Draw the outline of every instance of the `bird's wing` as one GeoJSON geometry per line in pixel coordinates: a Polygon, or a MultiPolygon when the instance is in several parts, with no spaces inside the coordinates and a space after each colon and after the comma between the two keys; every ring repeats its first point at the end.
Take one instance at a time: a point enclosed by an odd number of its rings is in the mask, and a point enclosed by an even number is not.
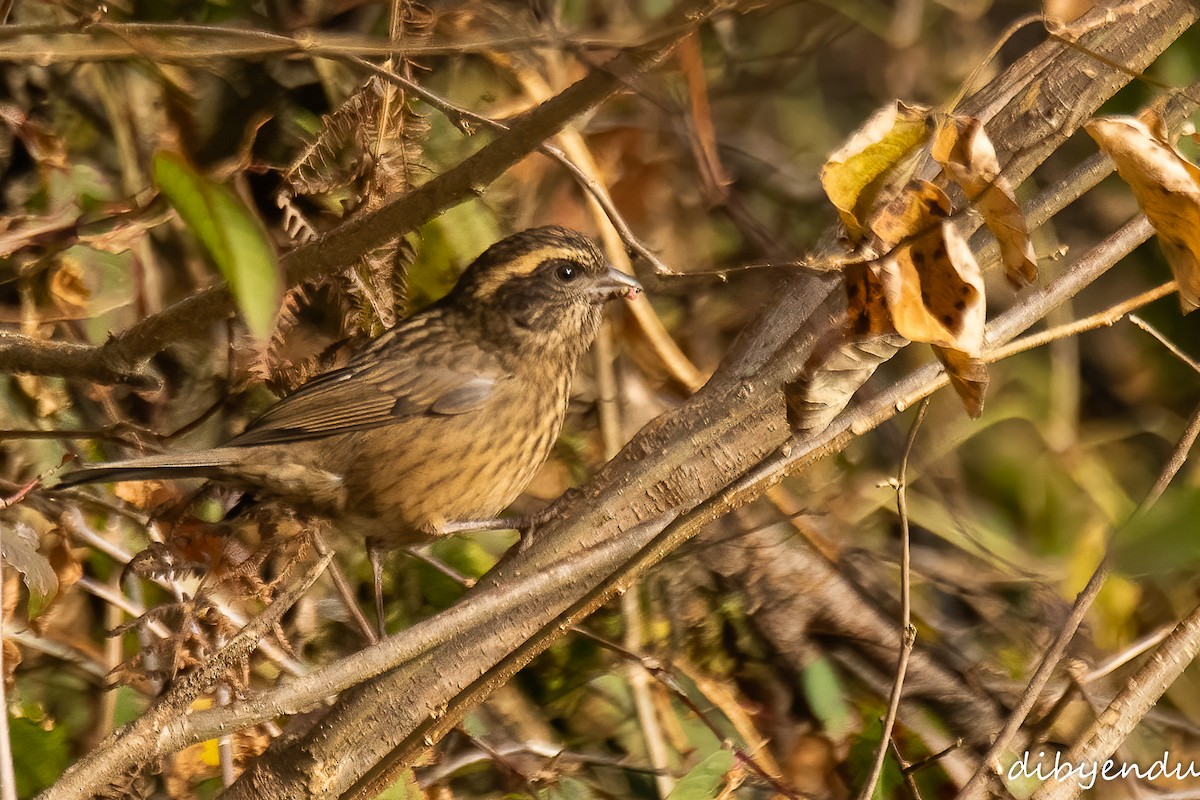
{"type": "Polygon", "coordinates": [[[399,422],[406,418],[423,415],[457,415],[476,409],[490,398],[499,384],[510,376],[491,354],[471,343],[461,341],[456,347],[449,344],[457,338],[441,336],[437,326],[404,324],[380,339],[344,367],[316,377],[266,411],[228,444],[236,446],[271,444],[312,439],[399,422]]]}

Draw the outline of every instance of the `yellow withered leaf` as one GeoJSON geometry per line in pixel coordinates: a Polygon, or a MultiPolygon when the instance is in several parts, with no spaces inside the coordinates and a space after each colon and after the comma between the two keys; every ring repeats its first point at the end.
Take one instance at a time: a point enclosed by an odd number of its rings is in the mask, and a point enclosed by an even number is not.
{"type": "Polygon", "coordinates": [[[1012,187],[1002,174],[996,152],[980,121],[974,118],[947,115],[939,118],[931,143],[931,155],[948,177],[962,188],[969,201],[980,213],[999,244],[1006,277],[1014,287],[1031,284],[1037,275],[1037,263],[1025,219],[1016,200],[1012,187]]]}
{"type": "Polygon", "coordinates": [[[1128,185],[1158,235],[1161,247],[1178,283],[1181,304],[1186,314],[1200,306],[1200,170],[1180,154],[1167,138],[1157,117],[1145,112],[1140,118],[1116,116],[1095,118],[1085,125],[1085,129],[1115,163],[1118,173],[1128,185]]]}
{"type": "Polygon", "coordinates": [[[864,211],[875,203],[880,178],[901,162],[928,135],[925,120],[928,109],[924,107],[912,106],[896,101],[879,110],[851,135],[845,144],[830,156],[821,169],[820,178],[824,191],[838,211],[851,240],[856,243],[865,236],[864,211]]]}

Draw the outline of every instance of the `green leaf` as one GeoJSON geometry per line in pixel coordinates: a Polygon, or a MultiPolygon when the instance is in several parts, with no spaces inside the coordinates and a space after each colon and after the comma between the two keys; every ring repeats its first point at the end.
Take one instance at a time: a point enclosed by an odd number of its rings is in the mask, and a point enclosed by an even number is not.
{"type": "Polygon", "coordinates": [[[426,796],[420,787],[412,769],[407,769],[396,782],[377,796],[377,800],[423,800],[426,796]]]}
{"type": "MultiPolygon", "coordinates": [[[[864,783],[871,771],[875,756],[875,752],[882,735],[882,721],[872,713],[874,721],[863,730],[857,738],[852,741],[847,763],[854,784],[864,783]]],[[[888,800],[902,796],[903,776],[897,763],[889,754],[884,763],[884,768],[870,800],[888,800]]]]}
{"type": "MultiPolygon", "coordinates": [[[[579,780],[567,777],[560,780],[553,786],[538,793],[539,800],[594,800],[599,796],[579,780]]],[[[523,797],[528,795],[517,795],[523,797]]]]}
{"type": "Polygon", "coordinates": [[[28,615],[31,620],[41,613],[58,592],[58,582],[57,577],[47,558],[38,551],[38,535],[27,523],[17,521],[8,535],[0,536],[0,556],[3,560],[21,573],[29,593],[28,615]]]}
{"type": "Polygon", "coordinates": [[[718,795],[724,776],[733,767],[733,755],[729,751],[722,749],[714,752],[703,760],[680,780],[668,796],[668,800],[711,800],[718,795]]]}
{"type": "Polygon", "coordinates": [[[854,716],[852,710],[845,700],[845,693],[829,660],[824,658],[818,658],[803,669],[801,680],[806,701],[821,724],[827,736],[834,741],[840,741],[849,734],[854,722],[854,716]]]}
{"type": "Polygon", "coordinates": [[[145,711],[147,704],[145,698],[130,686],[124,685],[116,689],[116,699],[114,704],[113,725],[117,727],[133,722],[145,711]]]}
{"type": "Polygon", "coordinates": [[[53,726],[48,730],[26,718],[9,716],[9,731],[17,793],[19,797],[30,797],[53,783],[66,768],[69,762],[68,733],[60,726],[53,726]]]}
{"type": "Polygon", "coordinates": [[[263,340],[270,334],[281,297],[281,278],[273,247],[257,216],[243,204],[234,192],[200,174],[179,154],[159,151],[154,158],[154,182],[175,207],[183,221],[204,245],[229,286],[247,326],[256,337],[263,340]]]}

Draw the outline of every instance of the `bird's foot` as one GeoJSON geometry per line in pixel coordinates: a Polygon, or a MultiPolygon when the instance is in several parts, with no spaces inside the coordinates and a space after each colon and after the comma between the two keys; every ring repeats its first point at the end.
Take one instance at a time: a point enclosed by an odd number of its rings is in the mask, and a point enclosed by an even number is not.
{"type": "Polygon", "coordinates": [[[516,530],[520,536],[519,552],[524,552],[532,543],[536,529],[554,517],[557,513],[556,506],[581,494],[581,490],[571,487],[555,503],[537,512],[527,515],[486,519],[446,520],[423,531],[430,536],[443,536],[480,531],[507,530],[516,530]]]}
{"type": "Polygon", "coordinates": [[[379,638],[383,639],[387,636],[384,611],[382,585],[382,579],[383,563],[386,553],[380,543],[373,540],[368,540],[367,545],[368,556],[372,570],[374,587],[376,621],[379,638]]]}

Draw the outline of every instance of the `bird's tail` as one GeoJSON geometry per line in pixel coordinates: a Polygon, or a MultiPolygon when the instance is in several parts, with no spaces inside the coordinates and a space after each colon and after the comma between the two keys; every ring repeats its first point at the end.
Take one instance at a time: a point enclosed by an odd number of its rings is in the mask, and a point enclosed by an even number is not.
{"type": "Polygon", "coordinates": [[[236,455],[233,448],[217,448],[191,453],[172,453],[82,467],[61,477],[55,488],[64,488],[87,483],[112,482],[161,478],[209,478],[220,477],[230,465],[236,463],[236,455]]]}

